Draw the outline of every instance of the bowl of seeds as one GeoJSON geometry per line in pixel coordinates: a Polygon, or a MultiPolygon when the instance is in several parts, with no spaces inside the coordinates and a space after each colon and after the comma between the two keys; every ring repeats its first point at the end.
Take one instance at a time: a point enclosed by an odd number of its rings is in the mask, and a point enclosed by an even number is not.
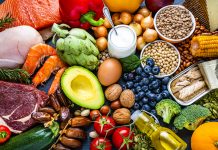
{"type": "Polygon", "coordinates": [[[161,39],[172,43],[177,43],[181,42],[190,37],[193,33],[195,29],[196,23],[195,19],[192,13],[187,9],[183,6],[179,5],[169,5],[160,9],[156,14],[154,18],[154,27],[158,34],[161,39]]]}
{"type": "Polygon", "coordinates": [[[142,50],[140,56],[141,62],[143,69],[146,64],[146,60],[143,58],[150,57],[154,59],[155,65],[160,67],[160,73],[155,77],[162,78],[168,76],[170,76],[176,72],[180,65],[180,54],[176,47],[172,44],[168,42],[161,40],[157,40],[153,42],[146,45],[142,50]]]}

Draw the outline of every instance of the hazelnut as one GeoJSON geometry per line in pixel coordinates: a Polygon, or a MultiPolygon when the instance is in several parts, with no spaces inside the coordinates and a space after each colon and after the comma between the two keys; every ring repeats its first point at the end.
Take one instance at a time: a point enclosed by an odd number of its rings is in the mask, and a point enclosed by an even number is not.
{"type": "Polygon", "coordinates": [[[118,84],[114,84],[110,86],[105,90],[105,96],[107,100],[112,101],[117,100],[119,97],[122,91],[122,87],[118,84]]]}
{"type": "Polygon", "coordinates": [[[122,108],[115,110],[115,112],[113,114],[113,118],[117,124],[128,124],[130,121],[130,115],[131,115],[130,111],[126,108],[122,108]]]}
{"type": "Polygon", "coordinates": [[[109,106],[105,105],[101,107],[100,111],[102,115],[108,115],[111,111],[109,106]]]}
{"type": "Polygon", "coordinates": [[[121,106],[120,101],[118,100],[114,101],[113,101],[110,106],[111,108],[111,109],[115,110],[120,108],[121,106]]]}
{"type": "Polygon", "coordinates": [[[135,96],[133,92],[131,90],[127,89],[128,90],[125,90],[121,93],[120,98],[120,102],[123,107],[131,108],[134,104],[135,102],[135,96]]]}

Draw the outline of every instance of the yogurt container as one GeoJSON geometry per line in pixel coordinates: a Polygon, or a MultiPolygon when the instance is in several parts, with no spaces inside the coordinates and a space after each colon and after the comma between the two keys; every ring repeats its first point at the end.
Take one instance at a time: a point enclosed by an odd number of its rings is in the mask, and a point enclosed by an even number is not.
{"type": "Polygon", "coordinates": [[[109,55],[116,58],[124,58],[129,56],[130,55],[135,53],[136,49],[136,43],[137,37],[135,31],[130,27],[126,25],[119,25],[110,30],[108,37],[108,47],[109,55]]]}

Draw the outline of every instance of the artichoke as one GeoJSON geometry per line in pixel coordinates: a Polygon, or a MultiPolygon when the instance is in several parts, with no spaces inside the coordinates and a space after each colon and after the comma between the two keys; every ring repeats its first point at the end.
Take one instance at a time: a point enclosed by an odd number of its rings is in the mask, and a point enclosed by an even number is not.
{"type": "Polygon", "coordinates": [[[71,66],[74,65],[79,65],[84,67],[90,70],[93,70],[97,68],[99,61],[97,57],[99,53],[98,49],[95,44],[96,44],[96,41],[88,32],[83,29],[78,28],[74,28],[69,31],[69,26],[65,24],[57,25],[59,24],[54,24],[51,31],[55,33],[55,35],[53,38],[53,43],[56,44],[57,53],[62,60],[71,66]],[[55,38],[58,37],[58,39],[55,38]]]}

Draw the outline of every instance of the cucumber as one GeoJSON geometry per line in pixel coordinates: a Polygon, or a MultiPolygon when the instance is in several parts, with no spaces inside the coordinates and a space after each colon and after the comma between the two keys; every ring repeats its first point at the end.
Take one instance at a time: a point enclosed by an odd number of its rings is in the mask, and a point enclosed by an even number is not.
{"type": "Polygon", "coordinates": [[[11,138],[10,139],[9,141],[2,145],[0,145],[0,150],[39,150],[48,149],[48,148],[55,140],[58,135],[59,131],[59,126],[57,122],[53,122],[53,125],[47,128],[46,129],[43,125],[37,126],[25,132],[11,138]]]}

